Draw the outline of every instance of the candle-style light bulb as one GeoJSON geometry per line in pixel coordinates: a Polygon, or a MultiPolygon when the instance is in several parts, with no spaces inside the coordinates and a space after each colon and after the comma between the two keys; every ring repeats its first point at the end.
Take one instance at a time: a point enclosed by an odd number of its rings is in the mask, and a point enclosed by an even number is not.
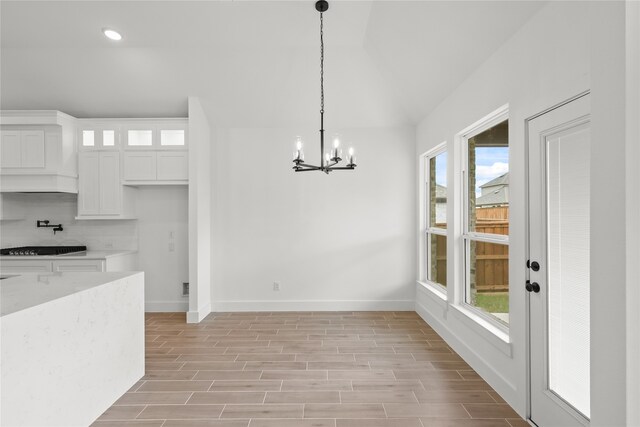
{"type": "Polygon", "coordinates": [[[294,161],[297,160],[301,161],[304,160],[304,156],[303,151],[302,149],[303,145],[301,137],[298,136],[296,139],[296,150],[294,153],[294,161]]]}
{"type": "Polygon", "coordinates": [[[354,152],[354,148],[352,147],[350,147],[348,151],[349,155],[349,164],[354,164],[355,162],[354,152]]]}
{"type": "Polygon", "coordinates": [[[337,137],[334,137],[333,144],[334,148],[338,149],[337,148],[339,147],[340,143],[339,137],[335,136],[337,137]]]}
{"type": "Polygon", "coordinates": [[[330,162],[330,155],[329,153],[325,153],[325,160],[327,164],[330,162]]]}

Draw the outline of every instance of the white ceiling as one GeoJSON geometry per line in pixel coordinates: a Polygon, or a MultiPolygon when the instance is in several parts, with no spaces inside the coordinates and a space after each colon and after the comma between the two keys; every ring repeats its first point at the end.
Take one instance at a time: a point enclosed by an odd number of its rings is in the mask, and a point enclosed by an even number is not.
{"type": "MultiPolygon", "coordinates": [[[[58,109],[79,117],[185,116],[188,95],[200,97],[214,125],[234,127],[263,127],[317,125],[319,102],[319,56],[318,15],[311,1],[258,2],[168,1],[42,2],[0,1],[1,109],[58,109]],[[102,27],[112,27],[123,33],[124,40],[115,44],[101,34],[102,27]]],[[[438,103],[535,13],[542,3],[528,2],[459,2],[333,1],[325,17],[326,69],[325,79],[327,119],[335,127],[386,126],[417,122],[438,103]]]]}

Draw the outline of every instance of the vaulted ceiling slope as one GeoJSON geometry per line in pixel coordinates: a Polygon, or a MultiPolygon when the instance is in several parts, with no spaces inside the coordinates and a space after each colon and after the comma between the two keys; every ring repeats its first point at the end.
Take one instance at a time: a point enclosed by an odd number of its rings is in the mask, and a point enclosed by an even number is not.
{"type": "MultiPolygon", "coordinates": [[[[312,1],[195,1],[49,1],[4,1],[0,2],[0,108],[5,109],[58,109],[79,117],[185,116],[187,96],[199,96],[216,127],[279,127],[316,125],[319,106],[319,21],[312,1]],[[115,43],[106,39],[100,31],[109,26],[123,33],[123,41],[115,43]]],[[[540,2],[447,2],[352,1],[334,0],[325,16],[326,70],[325,78],[327,119],[336,127],[394,126],[419,121],[538,10],[540,2]]]]}

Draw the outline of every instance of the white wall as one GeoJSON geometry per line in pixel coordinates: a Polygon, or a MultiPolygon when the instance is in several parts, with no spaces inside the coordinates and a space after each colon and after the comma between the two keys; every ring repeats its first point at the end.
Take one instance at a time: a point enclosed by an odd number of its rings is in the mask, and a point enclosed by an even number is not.
{"type": "MultiPolygon", "coordinates": [[[[563,2],[548,4],[524,26],[428,116],[419,124],[417,148],[414,158],[445,140],[449,142],[449,151],[454,149],[454,135],[504,104],[509,104],[510,164],[510,307],[510,345],[504,345],[490,333],[454,310],[447,310],[440,299],[429,292],[419,289],[416,300],[416,309],[523,417],[527,415],[527,388],[525,294],[526,228],[525,193],[525,119],[589,88],[589,42],[590,26],[588,8],[584,2],[563,2]]],[[[449,210],[449,223],[454,224],[454,213],[458,202],[450,192],[449,199],[454,209],[449,210]]],[[[453,156],[449,156],[449,183],[459,178],[453,176],[453,156]]],[[[457,247],[450,244],[447,256],[452,260],[457,247]]],[[[449,262],[448,277],[454,277],[454,266],[449,262]]]]}
{"type": "Polygon", "coordinates": [[[0,248],[28,245],[86,245],[89,250],[110,250],[114,249],[133,250],[138,249],[138,229],[136,221],[124,220],[113,221],[107,220],[74,220],[77,213],[77,195],[66,193],[12,193],[3,195],[4,203],[18,205],[24,214],[24,220],[7,220],[0,221],[0,248]],[[62,223],[64,230],[55,234],[50,228],[36,228],[36,220],[50,220],[52,225],[62,223]]]}
{"type": "Polygon", "coordinates": [[[413,309],[413,272],[415,268],[414,223],[415,187],[413,160],[415,135],[413,128],[354,129],[341,131],[344,146],[355,145],[358,165],[355,171],[337,171],[327,175],[317,172],[294,173],[292,169],[293,140],[297,134],[305,139],[306,160],[315,163],[319,156],[319,132],[315,129],[291,129],[219,129],[215,148],[212,176],[213,188],[213,310],[328,310],[413,309]],[[273,281],[280,282],[280,292],[273,291],[273,281]]]}
{"type": "Polygon", "coordinates": [[[640,425],[640,309],[640,281],[639,277],[640,255],[640,170],[637,166],[640,161],[640,102],[640,37],[640,2],[627,0],[626,43],[627,65],[626,72],[627,93],[626,114],[626,147],[627,219],[627,267],[626,271],[627,295],[627,376],[628,380],[627,389],[627,421],[629,425],[640,425]]]}
{"type": "Polygon", "coordinates": [[[189,282],[188,261],[188,190],[186,186],[150,186],[139,187],[136,194],[139,244],[139,269],[145,272],[145,311],[177,311],[186,312],[188,308],[188,298],[182,296],[182,282],[189,282]]]}
{"type": "Polygon", "coordinates": [[[591,204],[591,426],[626,426],[626,337],[626,266],[625,175],[625,6],[624,2],[590,2],[589,6],[590,18],[591,101],[592,105],[591,204]]]}
{"type": "Polygon", "coordinates": [[[211,148],[212,140],[208,120],[198,98],[189,97],[189,205],[189,278],[190,286],[189,309],[186,320],[190,323],[198,323],[211,312],[211,224],[213,220],[211,213],[211,148]]]}

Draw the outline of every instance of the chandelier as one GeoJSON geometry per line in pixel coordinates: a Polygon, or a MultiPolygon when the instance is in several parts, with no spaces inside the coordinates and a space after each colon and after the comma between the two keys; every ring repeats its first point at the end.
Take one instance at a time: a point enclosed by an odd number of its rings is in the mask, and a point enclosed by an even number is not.
{"type": "Polygon", "coordinates": [[[320,122],[321,126],[320,133],[320,166],[304,163],[303,141],[301,137],[296,137],[296,148],[294,152],[293,169],[296,172],[311,171],[320,171],[328,173],[334,170],[352,170],[356,168],[354,152],[352,146],[348,151],[348,163],[344,166],[337,166],[342,160],[342,151],[339,138],[336,136],[333,141],[333,148],[329,152],[325,152],[324,147],[324,53],[323,26],[323,12],[328,11],[329,5],[326,0],[320,0],[315,3],[315,8],[320,14],[320,81],[321,93],[320,122]]]}

